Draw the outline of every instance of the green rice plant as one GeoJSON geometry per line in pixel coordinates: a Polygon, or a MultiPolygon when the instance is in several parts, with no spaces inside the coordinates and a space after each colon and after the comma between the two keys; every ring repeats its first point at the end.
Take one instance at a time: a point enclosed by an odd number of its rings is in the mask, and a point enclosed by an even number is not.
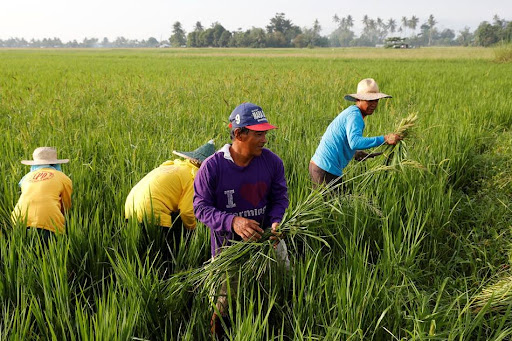
{"type": "Polygon", "coordinates": [[[25,340],[34,338],[33,323],[34,323],[31,311],[32,305],[20,296],[18,304],[3,305],[1,314],[3,318],[0,324],[0,339],[4,339],[25,340]]]}
{"type": "MultiPolygon", "coordinates": [[[[236,302],[241,302],[235,308],[229,322],[230,327],[226,329],[230,340],[264,339],[269,340],[274,338],[278,331],[270,329],[268,320],[272,319],[272,311],[277,300],[278,291],[268,291],[258,286],[239,287],[237,291],[236,302]]],[[[275,324],[279,325],[278,321],[274,321],[275,324]]]]}
{"type": "Polygon", "coordinates": [[[137,324],[137,329],[144,335],[153,338],[159,335],[171,334],[170,330],[166,330],[166,322],[170,317],[174,321],[179,321],[177,312],[181,309],[186,302],[183,298],[184,292],[179,297],[177,292],[173,292],[173,298],[169,297],[166,288],[174,283],[173,281],[162,281],[158,278],[162,275],[161,269],[156,266],[156,259],[147,257],[141,259],[136,253],[133,255],[126,255],[114,250],[109,257],[113,267],[116,281],[121,289],[125,292],[135,296],[139,301],[138,305],[140,309],[138,313],[144,322],[143,324],[137,324]]]}
{"type": "Polygon", "coordinates": [[[76,303],[75,321],[80,340],[125,340],[132,339],[137,337],[137,327],[140,317],[141,298],[134,293],[123,291],[112,282],[103,291],[103,295],[94,302],[94,311],[88,306],[79,301],[76,303]]]}

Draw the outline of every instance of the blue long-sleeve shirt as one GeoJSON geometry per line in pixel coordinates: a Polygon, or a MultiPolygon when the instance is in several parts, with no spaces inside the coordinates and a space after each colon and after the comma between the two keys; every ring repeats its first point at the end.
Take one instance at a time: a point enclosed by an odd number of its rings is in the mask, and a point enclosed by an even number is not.
{"type": "Polygon", "coordinates": [[[354,156],[356,150],[366,149],[378,146],[384,144],[384,136],[370,137],[363,137],[363,133],[365,126],[361,111],[356,105],[352,105],[340,113],[329,125],[320,142],[312,159],[315,164],[322,169],[336,176],[341,176],[343,170],[354,156]]]}

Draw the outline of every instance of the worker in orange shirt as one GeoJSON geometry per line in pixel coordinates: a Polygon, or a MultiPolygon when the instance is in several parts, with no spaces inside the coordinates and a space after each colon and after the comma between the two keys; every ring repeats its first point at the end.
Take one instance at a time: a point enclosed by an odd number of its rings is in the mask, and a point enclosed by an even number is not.
{"type": "Polygon", "coordinates": [[[159,251],[164,261],[172,261],[176,253],[185,228],[189,230],[194,230],[196,226],[196,221],[193,210],[193,197],[194,193],[193,184],[195,176],[202,162],[216,151],[212,140],[191,152],[172,152],[184,158],[184,160],[177,159],[166,161],[150,172],[133,187],[128,196],[125,203],[125,219],[135,219],[139,222],[142,229],[142,235],[147,245],[153,244],[151,252],[159,251]]]}
{"type": "Polygon", "coordinates": [[[61,164],[69,162],[69,159],[57,159],[57,150],[52,147],[37,147],[33,153],[33,160],[22,160],[20,163],[31,166],[31,171],[23,177],[19,183],[21,190],[21,195],[11,215],[13,223],[25,226],[30,230],[37,231],[46,240],[54,233],[65,233],[65,212],[70,209],[71,205],[72,182],[68,176],[61,171],[61,164]]]}

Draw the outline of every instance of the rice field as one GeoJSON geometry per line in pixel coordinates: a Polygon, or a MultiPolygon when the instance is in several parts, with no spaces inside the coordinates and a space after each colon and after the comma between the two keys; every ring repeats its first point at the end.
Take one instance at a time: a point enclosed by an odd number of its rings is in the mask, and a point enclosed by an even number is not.
{"type": "Polygon", "coordinates": [[[223,49],[121,50],[0,50],[0,227],[0,340],[208,340],[214,302],[209,294],[215,284],[210,259],[209,229],[200,224],[180,250],[170,276],[165,271],[155,250],[141,240],[138,225],[124,222],[124,201],[130,190],[144,175],[167,159],[173,159],[172,150],[192,150],[214,137],[217,147],[229,142],[228,117],[234,106],[246,101],[261,105],[270,121],[280,128],[271,132],[267,146],[284,160],[290,203],[285,223],[292,267],[288,270],[275,266],[272,249],[267,242],[237,246],[247,262],[230,263],[240,288],[231,301],[229,338],[235,340],[503,340],[512,338],[512,301],[485,289],[509,277],[511,260],[512,196],[512,63],[495,63],[493,50],[473,48],[428,48],[413,50],[346,49],[282,50],[223,49]],[[372,136],[392,132],[403,118],[415,113],[418,118],[407,139],[407,156],[395,167],[386,169],[384,157],[349,165],[346,170],[347,193],[324,200],[312,193],[307,166],[330,120],[351,103],[342,100],[345,94],[354,92],[360,78],[374,77],[382,90],[394,97],[380,102],[376,112],[366,120],[365,135],[372,136]],[[10,223],[9,216],[20,195],[18,181],[30,170],[19,161],[30,158],[36,146],[57,146],[60,157],[71,159],[62,169],[73,181],[73,206],[67,218],[67,232],[46,245],[10,223]]]}

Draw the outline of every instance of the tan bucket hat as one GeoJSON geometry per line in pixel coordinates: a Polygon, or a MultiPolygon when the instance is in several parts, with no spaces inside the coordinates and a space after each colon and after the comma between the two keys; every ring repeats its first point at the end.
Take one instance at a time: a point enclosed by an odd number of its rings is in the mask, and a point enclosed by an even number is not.
{"type": "Polygon", "coordinates": [[[357,94],[349,94],[344,97],[345,100],[352,101],[363,100],[367,101],[380,99],[383,98],[392,98],[392,96],[385,94],[380,92],[377,84],[373,78],[367,78],[362,80],[358,83],[357,90],[357,94]]]}
{"type": "Polygon", "coordinates": [[[34,150],[33,155],[33,160],[22,160],[21,163],[27,165],[32,165],[61,164],[69,162],[69,159],[57,159],[57,152],[56,148],[50,147],[39,147],[34,150]]]}

